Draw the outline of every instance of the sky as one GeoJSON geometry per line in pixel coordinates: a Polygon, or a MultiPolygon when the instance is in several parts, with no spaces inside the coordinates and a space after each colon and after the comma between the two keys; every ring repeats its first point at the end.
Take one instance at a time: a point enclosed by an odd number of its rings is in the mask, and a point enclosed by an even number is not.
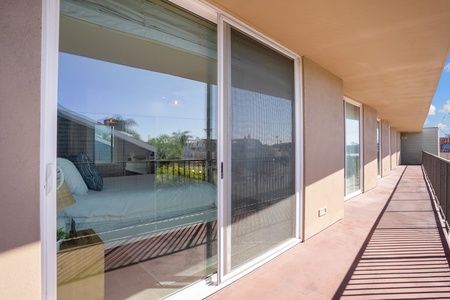
{"type": "MultiPolygon", "coordinates": [[[[170,135],[174,132],[188,131],[193,138],[206,138],[206,84],[173,76],[119,65],[67,54],[61,52],[60,56],[59,89],[59,103],[67,108],[97,121],[119,114],[125,119],[130,118],[134,119],[138,124],[135,129],[144,141],[164,133],[170,135]]],[[[450,55],[449,55],[430,107],[424,127],[439,127],[439,136],[445,136],[450,133],[450,55]]],[[[280,123],[274,128],[265,128],[263,132],[278,140],[289,141],[291,133],[283,128],[290,127],[280,123]]],[[[236,138],[249,134],[247,132],[236,132],[236,138]]],[[[217,133],[216,128],[212,128],[213,139],[217,133]]],[[[284,107],[279,107],[283,116],[284,107]]],[[[290,110],[290,105],[286,104],[286,109],[290,110]]],[[[275,141],[263,141],[270,144],[275,141]]],[[[248,124],[245,128],[252,127],[248,124]]],[[[267,116],[268,121],[272,118],[267,116]]]]}
{"type": "Polygon", "coordinates": [[[445,136],[446,134],[450,134],[450,55],[449,55],[446,62],[437,88],[431,104],[427,118],[424,124],[424,127],[439,127],[439,136],[445,136]]]}
{"type": "MultiPolygon", "coordinates": [[[[133,119],[137,123],[132,129],[139,133],[142,140],[146,141],[164,134],[171,135],[175,132],[187,132],[193,138],[205,139],[207,128],[207,87],[206,83],[170,75],[65,53],[61,52],[59,56],[59,70],[58,103],[67,109],[87,117],[94,121],[101,122],[105,119],[119,115],[124,119],[133,119]]],[[[240,139],[247,137],[258,139],[264,144],[286,143],[292,141],[292,101],[241,89],[233,88],[233,96],[240,101],[235,101],[233,111],[233,139],[240,139]]],[[[211,105],[211,137],[216,139],[217,106],[217,91],[213,89],[211,105]]]]}
{"type": "Polygon", "coordinates": [[[78,56],[64,53],[60,53],[59,60],[59,74],[58,103],[68,109],[96,121],[119,115],[124,119],[134,119],[137,124],[132,129],[138,132],[144,141],[166,133],[170,136],[173,132],[181,132],[188,131],[193,137],[206,138],[205,130],[207,117],[205,104],[207,95],[206,84],[204,83],[169,75],[78,56]]]}

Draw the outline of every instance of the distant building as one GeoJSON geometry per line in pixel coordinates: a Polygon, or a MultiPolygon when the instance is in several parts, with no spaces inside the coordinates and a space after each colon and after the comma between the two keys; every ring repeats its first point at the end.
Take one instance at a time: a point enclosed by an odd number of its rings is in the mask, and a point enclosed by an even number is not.
{"type": "Polygon", "coordinates": [[[446,136],[448,137],[442,137],[439,139],[440,151],[441,152],[450,152],[450,137],[446,136]]]}

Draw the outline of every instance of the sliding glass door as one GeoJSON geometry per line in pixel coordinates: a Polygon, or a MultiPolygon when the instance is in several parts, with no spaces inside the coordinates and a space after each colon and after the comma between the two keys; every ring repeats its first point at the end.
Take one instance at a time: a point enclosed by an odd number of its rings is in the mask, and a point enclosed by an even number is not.
{"type": "Polygon", "coordinates": [[[58,224],[57,275],[57,293],[59,298],[108,299],[160,299],[175,293],[188,293],[207,281],[220,283],[297,243],[300,235],[299,215],[301,118],[299,57],[241,25],[216,14],[205,19],[163,0],[61,0],[57,119],[57,154],[58,186],[56,219],[58,224]]]}
{"type": "Polygon", "coordinates": [[[295,237],[295,147],[294,114],[294,60],[264,45],[238,30],[229,26],[230,52],[228,58],[230,74],[227,133],[229,174],[227,213],[227,224],[231,225],[228,235],[228,247],[226,272],[230,272],[238,267],[283,243],[295,237]]]}
{"type": "Polygon", "coordinates": [[[57,154],[60,188],[57,196],[58,210],[57,215],[60,245],[57,251],[57,293],[59,299],[159,299],[206,278],[217,272],[217,225],[217,150],[216,25],[162,1],[87,1],[63,0],[61,5],[58,103],[57,118],[57,154]]]}
{"type": "Polygon", "coordinates": [[[380,119],[377,119],[377,171],[378,177],[381,177],[381,123],[380,119]]]}
{"type": "Polygon", "coordinates": [[[345,102],[345,194],[347,198],[352,196],[361,192],[361,184],[362,180],[361,173],[361,131],[361,107],[359,104],[347,99],[345,102]]]}

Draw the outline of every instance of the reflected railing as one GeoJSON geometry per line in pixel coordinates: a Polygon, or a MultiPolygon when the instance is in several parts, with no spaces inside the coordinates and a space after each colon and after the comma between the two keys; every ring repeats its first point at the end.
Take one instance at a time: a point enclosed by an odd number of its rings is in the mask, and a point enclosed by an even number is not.
{"type": "Polygon", "coordinates": [[[196,180],[205,181],[211,182],[215,184],[217,183],[216,178],[216,160],[194,160],[190,159],[188,160],[159,160],[152,162],[155,174],[160,175],[164,175],[181,176],[196,180]]]}
{"type": "Polygon", "coordinates": [[[234,215],[260,209],[273,204],[288,197],[293,194],[293,164],[289,157],[263,157],[265,158],[240,159],[232,159],[232,170],[233,174],[231,190],[232,190],[231,197],[232,207],[234,215]]]}
{"type": "Polygon", "coordinates": [[[448,232],[450,232],[449,220],[450,218],[450,161],[440,157],[424,151],[422,154],[422,164],[426,175],[430,183],[440,207],[438,207],[444,219],[448,232]]]}

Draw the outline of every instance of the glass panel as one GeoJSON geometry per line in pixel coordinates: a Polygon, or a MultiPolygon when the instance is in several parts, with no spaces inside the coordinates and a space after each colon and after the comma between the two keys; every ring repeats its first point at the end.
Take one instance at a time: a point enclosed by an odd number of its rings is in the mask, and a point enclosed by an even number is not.
{"type": "Polygon", "coordinates": [[[377,121],[377,166],[378,176],[381,176],[381,163],[380,154],[381,156],[380,149],[380,121],[377,121]]]}
{"type": "Polygon", "coordinates": [[[346,121],[345,125],[346,153],[346,196],[361,189],[360,184],[360,107],[351,104],[345,101],[345,109],[346,121]]]}
{"type": "Polygon", "coordinates": [[[95,137],[94,147],[95,155],[95,162],[99,162],[112,163],[114,154],[114,126],[106,125],[96,125],[94,126],[95,132],[94,131],[95,137]]]}
{"type": "Polygon", "coordinates": [[[61,185],[57,195],[58,208],[57,217],[61,240],[58,251],[58,299],[127,299],[131,297],[158,299],[166,296],[217,272],[216,217],[217,180],[216,175],[217,98],[216,91],[216,26],[160,1],[137,1],[64,1],[61,6],[61,51],[59,59],[58,126],[57,158],[61,185]]]}
{"type": "Polygon", "coordinates": [[[231,75],[232,87],[231,91],[230,132],[229,140],[231,146],[231,268],[233,269],[271,249],[290,238],[294,237],[295,203],[294,190],[295,175],[294,142],[294,64],[292,60],[233,29],[231,35],[231,75]]]}

